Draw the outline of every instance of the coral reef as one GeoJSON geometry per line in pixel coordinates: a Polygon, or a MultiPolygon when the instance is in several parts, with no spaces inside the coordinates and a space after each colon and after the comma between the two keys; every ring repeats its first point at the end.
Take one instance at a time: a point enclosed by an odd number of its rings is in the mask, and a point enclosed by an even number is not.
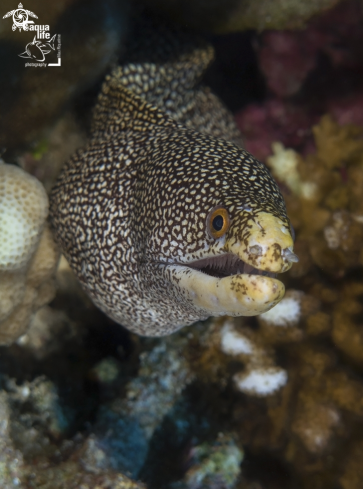
{"type": "MultiPolygon", "coordinates": [[[[101,412],[96,427],[97,438],[104,447],[108,454],[110,466],[124,473],[129,473],[133,478],[137,476],[146,459],[149,442],[155,430],[177,401],[187,384],[193,380],[193,374],[183,353],[186,347],[187,339],[180,335],[174,335],[156,346],[149,352],[145,352],[140,355],[140,368],[137,377],[127,384],[125,388],[125,398],[115,400],[111,405],[106,407],[101,412]]],[[[108,361],[108,371],[111,365],[108,361]]]]}
{"type": "Polygon", "coordinates": [[[273,357],[272,353],[259,342],[255,334],[246,328],[236,328],[233,324],[232,320],[227,320],[220,332],[220,345],[221,349],[225,354],[234,356],[234,357],[245,363],[246,369],[234,375],[234,379],[235,385],[238,390],[247,394],[252,394],[260,396],[270,395],[287,383],[287,373],[282,369],[274,366],[273,357]]]}
{"type": "MultiPolygon", "coordinates": [[[[363,386],[361,376],[363,353],[362,321],[363,273],[362,249],[363,235],[363,127],[349,123],[362,121],[346,106],[346,112],[333,110],[340,104],[339,98],[328,97],[310,113],[287,93],[281,93],[278,98],[274,95],[258,108],[249,107],[236,117],[239,122],[243,121],[256,135],[250,138],[247,130],[247,146],[253,144],[280,183],[296,235],[295,250],[300,260],[289,272],[286,280],[287,292],[283,301],[272,310],[259,316],[256,323],[250,320],[237,321],[214,325],[215,332],[204,345],[206,349],[199,359],[213,365],[208,377],[219,381],[230,372],[234,388],[248,395],[233,407],[233,426],[244,446],[256,459],[256,467],[243,470],[243,487],[293,487],[297,479],[301,487],[354,489],[361,484],[361,471],[358,461],[361,454],[362,405],[361,400],[363,386]],[[273,390],[275,383],[261,382],[258,373],[277,372],[284,380],[273,390]],[[260,475],[271,462],[275,468],[274,483],[260,475]],[[231,373],[232,364],[228,367],[217,349],[236,361],[231,373]],[[264,406],[257,402],[267,384],[266,396],[264,406]],[[318,117],[325,106],[331,114],[318,117]],[[248,390],[250,379],[254,388],[248,390]],[[251,375],[252,368],[256,369],[255,375],[251,375]]],[[[350,94],[351,104],[359,103],[360,95],[358,89],[350,94]]],[[[296,90],[303,93],[306,73],[296,90]]],[[[200,363],[197,371],[207,374],[207,367],[200,363]]],[[[347,12],[357,5],[352,2],[347,5],[347,12]]],[[[295,76],[286,66],[287,75],[295,76]]],[[[344,25],[341,30],[348,39],[344,25]]]]}
{"type": "MultiPolygon", "coordinates": [[[[236,119],[244,133],[247,148],[266,162],[281,187],[296,234],[295,250],[300,259],[284,277],[287,293],[278,306],[256,318],[222,318],[189,327],[166,339],[147,339],[134,336],[105,317],[87,298],[63,257],[54,278],[57,254],[45,223],[47,198],[36,177],[49,192],[66,157],[83,144],[88,121],[77,110],[66,113],[41,141],[23,153],[15,140],[18,167],[0,162],[0,339],[10,346],[0,346],[0,487],[6,489],[145,489],[226,489],[359,489],[362,485],[363,369],[363,199],[362,38],[360,1],[347,0],[307,24],[306,30],[266,32],[254,37],[258,66],[266,81],[264,98],[238,112],[236,119]],[[5,188],[5,171],[25,182],[26,192],[9,184],[5,188]],[[9,236],[8,219],[19,224],[9,236]],[[22,248],[13,245],[15,238],[24,244],[22,248]]],[[[34,128],[27,118],[33,100],[26,84],[19,96],[25,115],[18,122],[29,128],[29,141],[47,123],[48,111],[41,122],[34,116],[34,128]]],[[[260,17],[257,28],[276,25],[278,17],[260,17]]],[[[218,20],[220,29],[234,6],[239,2],[230,2],[218,20]]],[[[48,99],[57,86],[39,85],[48,99]]],[[[284,26],[291,12],[288,8],[279,17],[284,26]]],[[[308,16],[295,14],[297,23],[303,24],[308,16]]],[[[31,7],[37,14],[41,2],[31,7]]],[[[58,7],[67,11],[69,2],[58,7]]],[[[256,2],[253,9],[267,4],[256,2]]],[[[15,127],[9,118],[9,131],[15,127]]],[[[214,9],[213,1],[205,8],[214,9]]]]}
{"type": "Polygon", "coordinates": [[[126,477],[110,470],[106,471],[98,469],[94,462],[103,457],[102,450],[96,446],[92,437],[84,440],[80,438],[76,441],[63,447],[59,450],[52,442],[52,438],[59,436],[60,432],[66,428],[64,416],[52,384],[38,377],[33,383],[20,386],[10,385],[10,392],[2,391],[0,397],[0,482],[2,489],[28,488],[61,489],[77,489],[81,487],[85,489],[142,489],[146,486],[132,481],[126,477]],[[50,451],[50,445],[53,449],[53,458],[65,459],[56,465],[50,464],[44,456],[45,450],[50,451]],[[21,445],[21,451],[15,447],[21,445]],[[72,447],[72,456],[68,456],[72,447]]]}
{"type": "Polygon", "coordinates": [[[359,470],[355,462],[361,443],[353,433],[362,427],[361,397],[363,386],[359,374],[363,359],[362,312],[363,277],[361,244],[363,239],[362,200],[361,194],[363,171],[363,128],[350,125],[340,126],[329,116],[325,116],[312,130],[315,140],[316,152],[305,157],[279,143],[273,145],[274,154],[266,159],[273,173],[280,180],[296,236],[295,249],[301,260],[289,273],[287,284],[298,284],[299,290],[288,289],[285,299],[275,308],[258,317],[259,329],[253,332],[256,343],[275,348],[285,355],[284,365],[289,379],[280,393],[280,400],[277,404],[272,397],[265,413],[265,434],[261,432],[248,439],[248,446],[253,450],[278,447],[281,459],[293,466],[304,487],[334,487],[339,478],[342,489],[358,487],[359,470]],[[347,455],[341,459],[339,455],[342,446],[348,446],[347,455]],[[335,460],[335,467],[331,466],[329,460],[335,460]]]}
{"type": "Polygon", "coordinates": [[[25,332],[33,312],[49,302],[55,296],[54,275],[59,255],[48,227],[44,227],[48,211],[48,200],[44,188],[36,179],[15,166],[6,164],[0,160],[0,344],[9,343],[15,340],[25,332]]]}
{"type": "Polygon", "coordinates": [[[236,119],[244,136],[246,148],[264,162],[269,155],[271,144],[277,141],[281,142],[285,147],[292,148],[304,155],[314,152],[313,135],[311,129],[325,113],[330,113],[339,124],[363,124],[361,105],[363,100],[361,75],[363,63],[362,54],[358,47],[362,41],[361,25],[363,14],[361,3],[355,0],[339,3],[339,5],[309,22],[306,29],[299,31],[267,31],[255,40],[256,52],[260,69],[265,79],[267,96],[263,103],[251,103],[239,112],[236,119]]]}
{"type": "Polygon", "coordinates": [[[151,488],[163,486],[173,489],[260,487],[264,489],[293,487],[292,476],[303,487],[328,488],[351,489],[359,488],[361,441],[360,432],[363,421],[363,386],[359,373],[363,362],[361,325],[363,284],[362,277],[362,200],[360,194],[363,175],[362,129],[356,126],[340,126],[327,115],[313,129],[316,151],[306,157],[278,142],[268,160],[271,170],[280,181],[296,233],[296,247],[300,260],[287,275],[287,294],[277,307],[257,318],[219,319],[185,329],[166,339],[140,339],[120,330],[98,312],[83,293],[64,259],[57,274],[58,292],[55,302],[37,312],[20,342],[1,355],[2,388],[1,397],[2,427],[0,483],[7,489],[33,487],[143,487],[132,479],[141,478],[151,488]],[[15,383],[13,377],[22,378],[14,364],[26,365],[32,375],[15,383]],[[263,474],[269,472],[270,463],[275,468],[267,482],[263,474]],[[248,463],[242,462],[242,447],[246,450],[248,463]],[[87,418],[87,428],[78,421],[87,418]],[[90,347],[90,334],[95,344],[90,347]]]}

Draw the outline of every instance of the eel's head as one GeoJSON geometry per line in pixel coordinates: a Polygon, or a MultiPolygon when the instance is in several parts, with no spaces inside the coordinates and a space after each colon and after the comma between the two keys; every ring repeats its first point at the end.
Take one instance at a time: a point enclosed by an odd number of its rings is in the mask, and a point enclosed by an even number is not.
{"type": "Polygon", "coordinates": [[[180,288],[187,292],[193,304],[209,315],[252,316],[268,311],[283,298],[285,290],[284,284],[277,278],[278,274],[287,271],[298,258],[293,252],[293,240],[290,229],[281,219],[266,212],[258,212],[250,219],[243,211],[231,220],[226,207],[220,205],[210,210],[206,222],[206,232],[213,237],[216,229],[221,233],[224,229],[225,233],[216,239],[216,243],[210,247],[203,258],[196,259],[189,255],[188,263],[175,262],[166,266],[172,271],[172,278],[180,288]]]}
{"type": "MultiPolygon", "coordinates": [[[[287,271],[298,258],[293,252],[293,233],[282,196],[268,169],[244,150],[230,143],[205,136],[192,136],[189,132],[184,140],[180,134],[168,136],[163,145],[154,150],[152,177],[148,191],[138,197],[145,209],[153,205],[153,226],[148,228],[145,253],[155,263],[170,276],[170,293],[175,296],[178,290],[179,295],[201,311],[201,316],[252,316],[268,311],[284,297],[284,284],[276,278],[279,273],[287,271]],[[165,162],[159,167],[155,162],[166,154],[170,162],[166,171],[165,162]]],[[[149,222],[148,216],[144,216],[142,224],[149,222]]]]}

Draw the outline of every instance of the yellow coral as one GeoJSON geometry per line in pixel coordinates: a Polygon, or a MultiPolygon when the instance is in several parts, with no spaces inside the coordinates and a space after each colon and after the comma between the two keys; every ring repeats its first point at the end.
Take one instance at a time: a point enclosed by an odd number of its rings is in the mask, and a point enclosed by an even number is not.
{"type": "Polygon", "coordinates": [[[363,181],[363,152],[362,129],[351,125],[340,126],[329,116],[325,116],[313,130],[317,149],[316,153],[304,159],[293,150],[284,148],[279,142],[273,145],[274,155],[267,160],[275,176],[286,184],[293,194],[285,196],[291,220],[298,233],[298,239],[295,247],[302,263],[295,266],[291,273],[298,277],[303,275],[303,263],[307,274],[310,260],[326,272],[336,277],[343,276],[349,268],[356,266],[361,261],[361,243],[363,239],[363,200],[361,196],[363,181]],[[304,241],[307,254],[299,252],[299,240],[304,241]]]}

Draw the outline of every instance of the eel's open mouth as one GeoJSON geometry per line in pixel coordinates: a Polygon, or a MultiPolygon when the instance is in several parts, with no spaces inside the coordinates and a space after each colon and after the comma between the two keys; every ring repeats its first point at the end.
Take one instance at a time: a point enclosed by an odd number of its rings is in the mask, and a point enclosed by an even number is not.
{"type": "Polygon", "coordinates": [[[223,315],[238,316],[252,316],[263,313],[270,309],[280,301],[284,294],[284,284],[276,278],[276,272],[270,272],[258,269],[243,261],[235,253],[225,253],[214,257],[193,261],[186,264],[167,264],[168,269],[172,273],[171,277],[179,289],[183,290],[183,297],[189,297],[190,302],[202,311],[205,316],[219,316],[223,315]]]}
{"type": "Polygon", "coordinates": [[[221,278],[234,275],[246,274],[251,275],[259,275],[273,278],[277,277],[277,273],[270,272],[258,269],[244,262],[235,255],[231,253],[227,253],[213,257],[199,260],[191,262],[185,265],[189,267],[202,272],[212,277],[221,278]]]}

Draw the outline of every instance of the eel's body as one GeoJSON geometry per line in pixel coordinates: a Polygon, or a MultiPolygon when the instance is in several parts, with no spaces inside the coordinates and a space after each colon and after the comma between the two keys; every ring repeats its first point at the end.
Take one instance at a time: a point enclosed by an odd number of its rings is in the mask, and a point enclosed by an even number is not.
{"type": "Polygon", "coordinates": [[[186,40],[168,38],[160,51],[153,44],[150,35],[147,46],[130,54],[130,60],[107,77],[95,109],[92,135],[87,147],[76,154],[66,165],[51,195],[51,220],[56,239],[87,292],[98,306],[113,319],[136,333],[153,336],[168,334],[181,327],[210,316],[229,315],[256,315],[270,309],[284,296],[284,286],[274,275],[288,270],[297,257],[292,253],[293,241],[283,199],[277,186],[265,166],[240,147],[240,135],[230,114],[209,90],[199,85],[199,79],[213,57],[213,50],[206,45],[193,46],[186,40]]]}

